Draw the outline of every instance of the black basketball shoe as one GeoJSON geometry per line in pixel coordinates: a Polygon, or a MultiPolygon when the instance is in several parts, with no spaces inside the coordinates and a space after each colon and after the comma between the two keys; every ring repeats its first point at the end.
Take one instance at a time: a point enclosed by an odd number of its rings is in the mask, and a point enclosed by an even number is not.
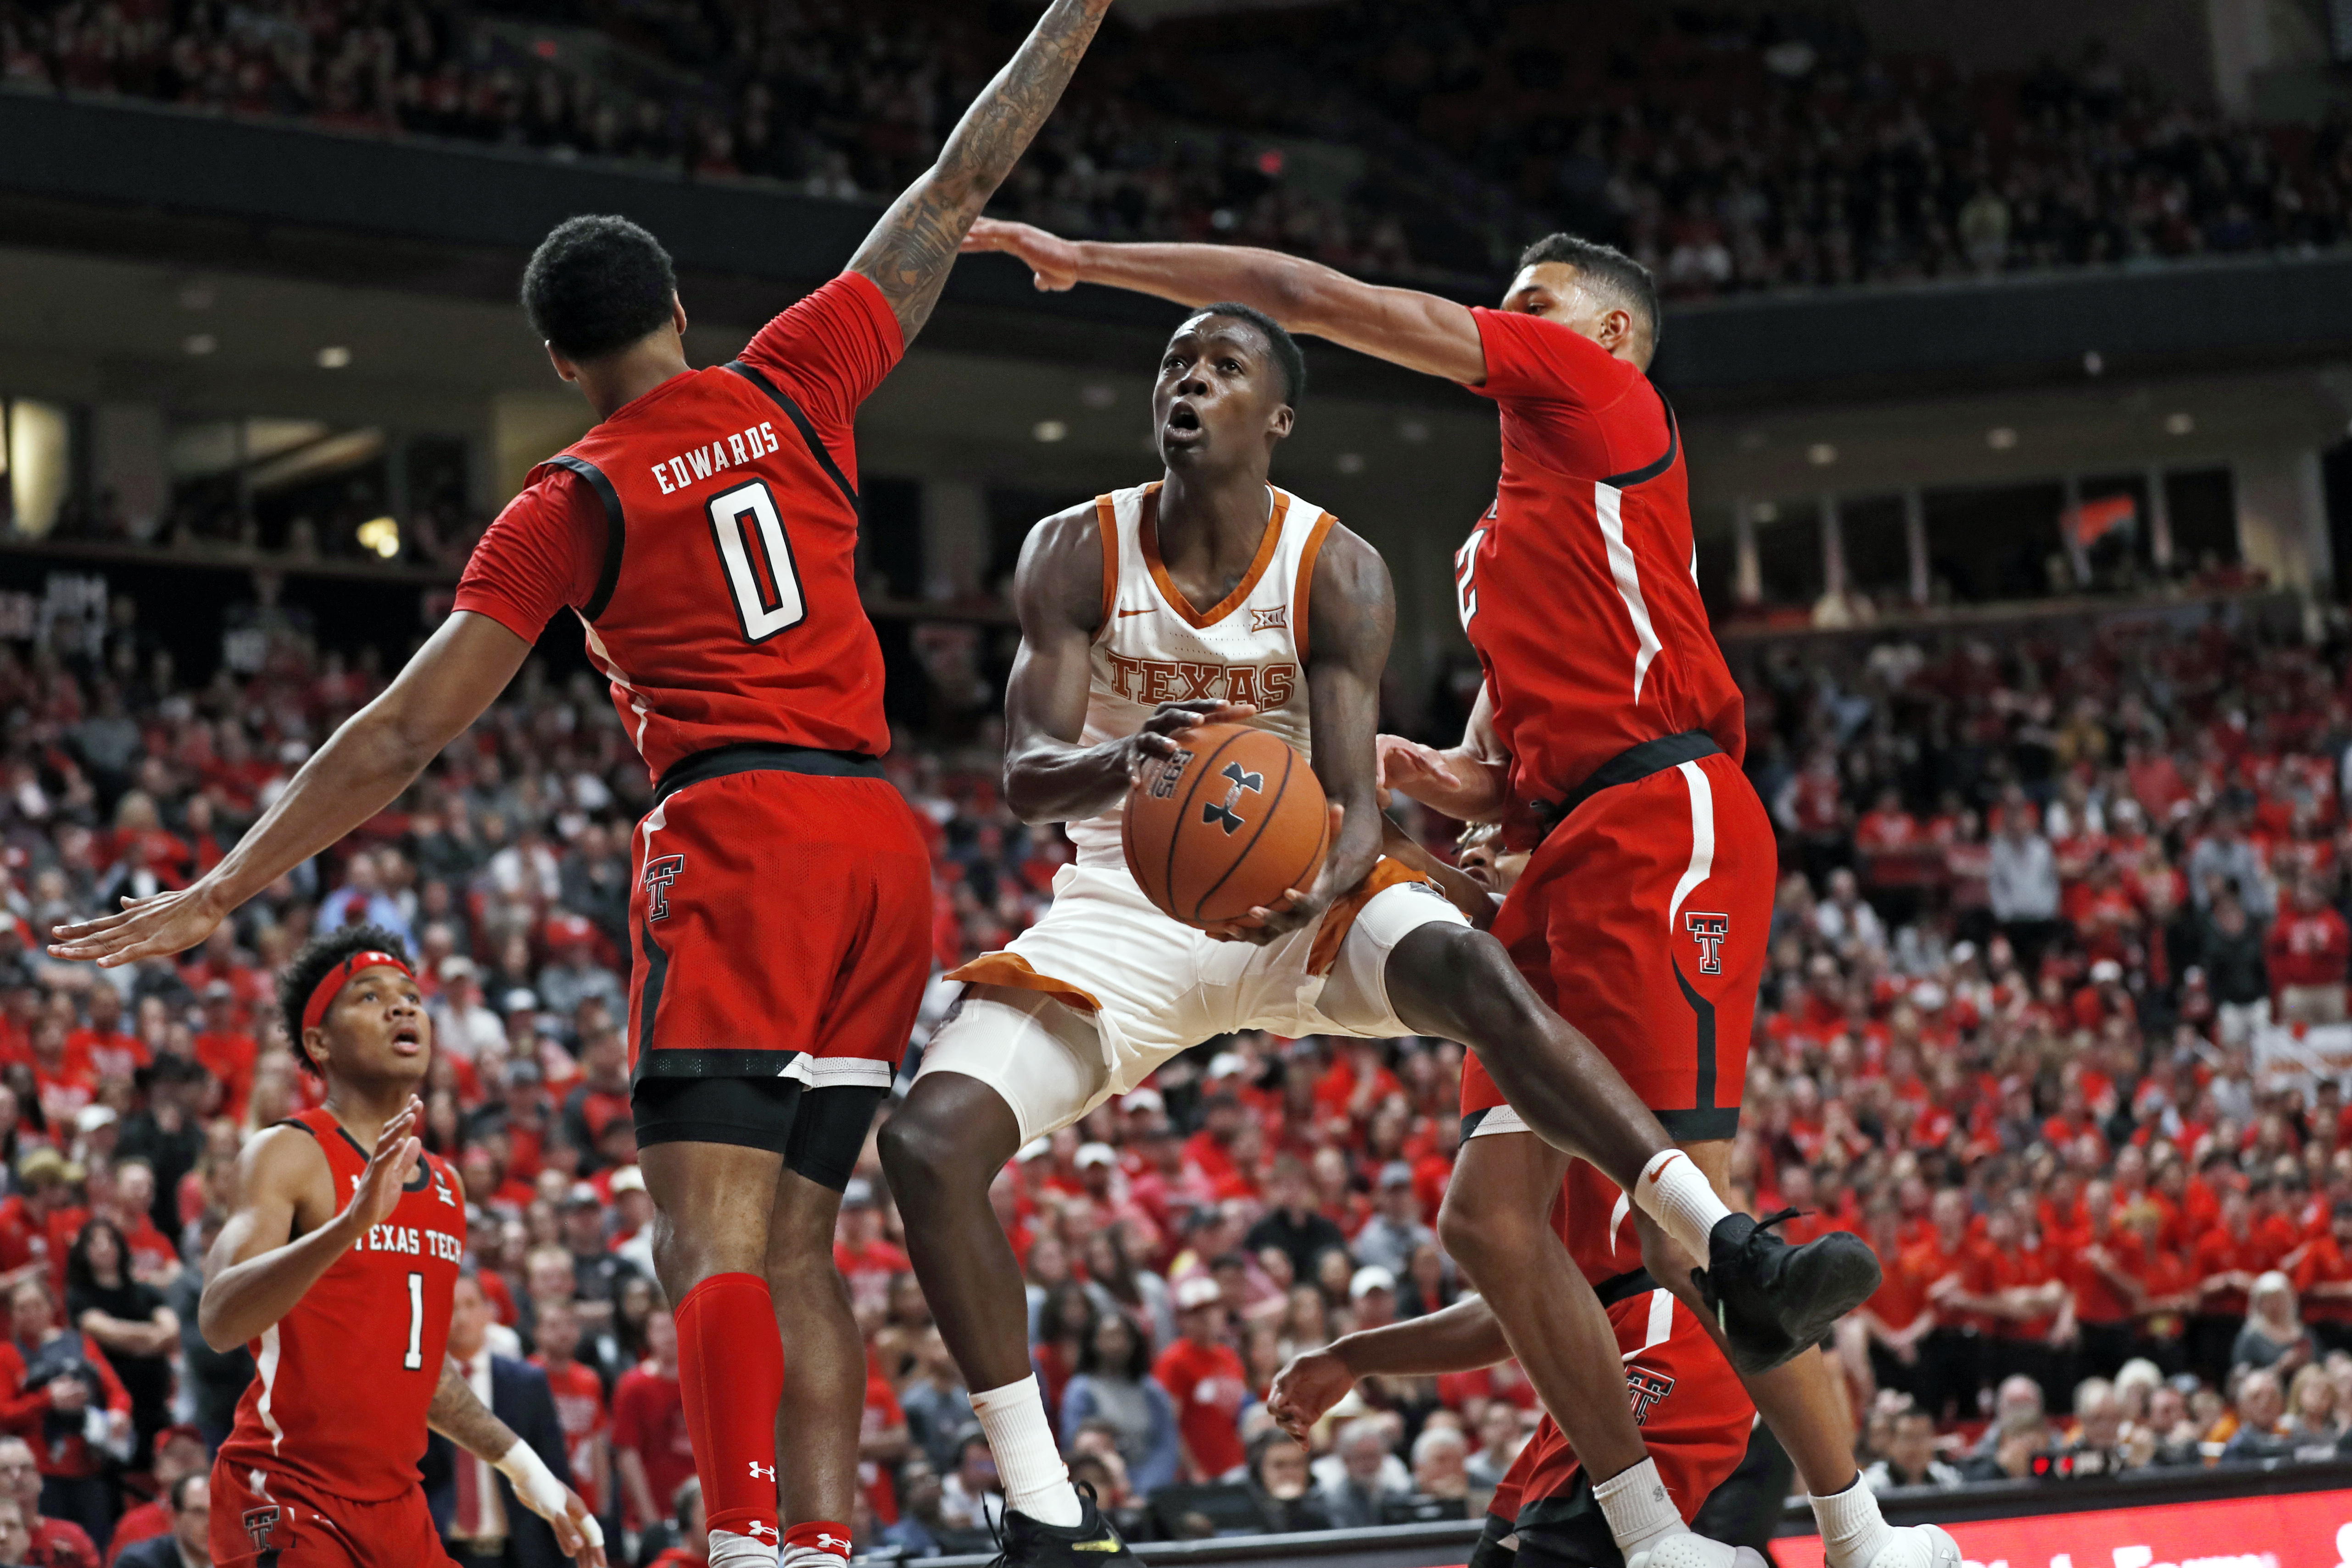
{"type": "Polygon", "coordinates": [[[1693,1270],[1693,1281],[1716,1314],[1736,1371],[1747,1375],[1770,1371],[1822,1340],[1838,1320],[1876,1291],[1882,1278],[1879,1263],[1866,1243],[1851,1233],[1832,1231],[1801,1247],[1792,1247],[1769,1228],[1799,1213],[1793,1207],[1757,1220],[1744,1214],[1728,1215],[1711,1232],[1709,1267],[1693,1270]]]}
{"type": "Polygon", "coordinates": [[[1071,1527],[1053,1527],[1009,1507],[1003,1511],[998,1554],[991,1568],[1059,1568],[1063,1565],[1137,1564],[1140,1562],[1100,1514],[1092,1485],[1082,1480],[1075,1484],[1083,1512],[1079,1523],[1071,1527]]]}

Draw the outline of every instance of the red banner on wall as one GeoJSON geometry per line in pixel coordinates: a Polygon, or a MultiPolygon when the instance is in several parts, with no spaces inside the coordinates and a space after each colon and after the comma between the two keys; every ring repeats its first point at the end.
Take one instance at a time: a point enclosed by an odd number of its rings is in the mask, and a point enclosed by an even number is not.
{"type": "MultiPolygon", "coordinates": [[[[1972,1521],[1948,1525],[1969,1568],[2352,1568],[2352,1490],[2332,1490],[1972,1521]]],[[[1824,1568],[1819,1536],[1775,1538],[1770,1546],[1779,1568],[1824,1568]]]]}

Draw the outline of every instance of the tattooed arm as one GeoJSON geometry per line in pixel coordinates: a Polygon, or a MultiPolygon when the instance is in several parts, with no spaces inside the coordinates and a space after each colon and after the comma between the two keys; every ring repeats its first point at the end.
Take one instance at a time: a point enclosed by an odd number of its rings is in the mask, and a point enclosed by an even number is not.
{"type": "Polygon", "coordinates": [[[1025,42],[960,120],[935,164],[895,202],[851,259],[850,268],[875,282],[890,304],[905,340],[910,343],[929,317],[965,235],[1054,109],[1109,5],[1111,0],[1055,0],[1025,42]]]}

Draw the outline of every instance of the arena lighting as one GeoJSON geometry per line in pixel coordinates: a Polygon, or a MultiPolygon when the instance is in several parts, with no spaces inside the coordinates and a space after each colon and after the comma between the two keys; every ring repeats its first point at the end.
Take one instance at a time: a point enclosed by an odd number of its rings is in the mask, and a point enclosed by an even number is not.
{"type": "Polygon", "coordinates": [[[187,336],[181,345],[184,352],[191,357],[202,357],[211,355],[218,346],[215,336],[209,333],[197,333],[187,336]]]}
{"type": "Polygon", "coordinates": [[[1417,444],[1424,443],[1429,439],[1430,427],[1424,421],[1408,418],[1400,422],[1397,427],[1397,434],[1407,443],[1417,444]]]}
{"type": "Polygon", "coordinates": [[[1808,447],[1807,457],[1810,464],[1816,466],[1826,466],[1833,465],[1837,461],[1838,452],[1834,444],[1823,442],[1813,444],[1808,447]]]}
{"type": "Polygon", "coordinates": [[[1752,520],[1759,523],[1770,524],[1779,520],[1780,511],[1776,502],[1763,501],[1755,504],[1751,510],[1752,520]]]}
{"type": "Polygon", "coordinates": [[[348,347],[337,345],[320,347],[317,353],[316,361],[320,368],[329,370],[340,370],[351,364],[352,355],[348,347]]]}
{"type": "Polygon", "coordinates": [[[1087,383],[1081,391],[1081,402],[1089,410],[1106,410],[1115,405],[1118,396],[1116,386],[1107,383],[1087,383]]]}
{"type": "Polygon", "coordinates": [[[2164,429],[2169,434],[2176,436],[2184,436],[2193,433],[2196,427],[2194,416],[2187,412],[2176,412],[2167,416],[2163,423],[2164,429]]]}
{"type": "Polygon", "coordinates": [[[1061,420],[1048,419],[1037,422],[1033,427],[1032,434],[1036,441],[1045,444],[1055,444],[1063,441],[1068,435],[1068,425],[1061,420]]]}
{"type": "Polygon", "coordinates": [[[2104,357],[2097,350],[2086,350],[2083,357],[2083,369],[2088,376],[2096,377],[2104,372],[2104,357]]]}
{"type": "Polygon", "coordinates": [[[361,523],[355,534],[360,546],[388,560],[397,556],[401,549],[400,530],[396,520],[386,514],[361,523]]]}
{"type": "Polygon", "coordinates": [[[1361,474],[1365,467],[1365,459],[1361,454],[1351,452],[1339,454],[1335,465],[1338,472],[1344,476],[1354,476],[1361,474]]]}
{"type": "Polygon", "coordinates": [[[2018,441],[2018,433],[2012,426],[1996,426],[1987,432],[1987,444],[1993,451],[2007,451],[2015,447],[2018,441]]]}

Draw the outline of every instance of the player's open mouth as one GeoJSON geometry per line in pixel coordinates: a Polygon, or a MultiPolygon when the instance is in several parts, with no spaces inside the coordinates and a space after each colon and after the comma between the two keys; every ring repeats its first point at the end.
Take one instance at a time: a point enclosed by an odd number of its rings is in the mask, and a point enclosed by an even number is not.
{"type": "Polygon", "coordinates": [[[1188,403],[1180,402],[1172,405],[1165,422],[1164,429],[1171,435],[1198,435],[1202,428],[1196,410],[1188,403]]]}
{"type": "Polygon", "coordinates": [[[395,1030],[392,1038],[394,1045],[404,1047],[421,1047],[421,1031],[414,1028],[404,1028],[395,1030]]]}

